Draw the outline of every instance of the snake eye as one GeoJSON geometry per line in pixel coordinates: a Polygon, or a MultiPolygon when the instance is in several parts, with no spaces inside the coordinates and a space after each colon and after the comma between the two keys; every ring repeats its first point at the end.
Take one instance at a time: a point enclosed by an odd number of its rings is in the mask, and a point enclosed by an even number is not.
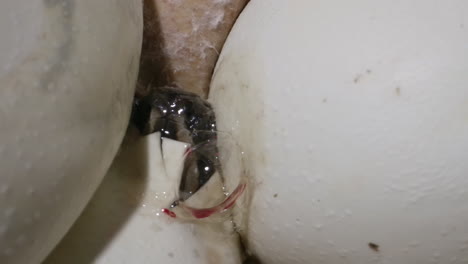
{"type": "MultiPolygon", "coordinates": [[[[182,172],[179,193],[179,199],[173,203],[172,210],[176,211],[179,210],[185,217],[198,218],[204,218],[216,214],[221,214],[231,208],[246,188],[246,180],[242,170],[243,158],[242,152],[229,133],[206,131],[197,131],[200,135],[208,140],[188,148],[185,154],[184,165],[182,172]]],[[[176,215],[180,215],[179,211],[176,215]]]]}
{"type": "Polygon", "coordinates": [[[189,148],[186,153],[179,191],[180,200],[183,201],[187,199],[204,185],[206,184],[213,174],[221,170],[221,166],[219,162],[219,158],[217,155],[216,139],[212,139],[189,148]]]}

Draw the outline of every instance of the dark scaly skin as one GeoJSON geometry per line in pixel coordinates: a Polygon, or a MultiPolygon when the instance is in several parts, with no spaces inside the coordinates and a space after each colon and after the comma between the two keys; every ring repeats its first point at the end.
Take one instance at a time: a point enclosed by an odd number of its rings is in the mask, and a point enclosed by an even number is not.
{"type": "Polygon", "coordinates": [[[132,114],[132,122],[139,130],[142,135],[147,135],[156,132],[162,132],[160,136],[192,144],[192,146],[197,146],[204,145],[194,155],[190,155],[186,160],[180,186],[180,200],[182,201],[188,198],[206,183],[219,167],[217,156],[216,139],[216,123],[214,111],[209,103],[202,99],[198,95],[173,87],[157,87],[149,90],[151,90],[150,94],[143,97],[135,99],[132,114]],[[198,175],[193,175],[194,165],[198,170],[198,175]]]}

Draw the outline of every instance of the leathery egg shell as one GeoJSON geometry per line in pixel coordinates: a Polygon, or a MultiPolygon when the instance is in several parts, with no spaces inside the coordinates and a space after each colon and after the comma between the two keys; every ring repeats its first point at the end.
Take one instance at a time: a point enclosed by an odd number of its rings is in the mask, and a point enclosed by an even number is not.
{"type": "Polygon", "coordinates": [[[0,263],[17,264],[40,263],[58,242],[78,216],[104,176],[114,157],[127,127],[138,68],[142,36],[142,1],[57,1],[53,0],[35,1],[22,1],[8,0],[0,2],[0,80],[2,87],[0,91],[0,263]]]}
{"type": "Polygon", "coordinates": [[[314,0],[279,1],[259,0],[250,2],[236,23],[224,47],[213,78],[210,99],[216,110],[219,129],[230,132],[240,142],[246,157],[245,168],[255,186],[244,233],[249,250],[264,263],[354,263],[468,263],[468,158],[468,2],[455,0],[441,1],[336,1],[314,0]]]}

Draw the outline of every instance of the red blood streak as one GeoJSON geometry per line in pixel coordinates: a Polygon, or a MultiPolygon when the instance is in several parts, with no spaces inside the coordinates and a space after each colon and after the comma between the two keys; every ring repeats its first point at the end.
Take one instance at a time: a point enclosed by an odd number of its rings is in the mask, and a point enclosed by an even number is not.
{"type": "Polygon", "coordinates": [[[195,209],[197,210],[192,210],[192,214],[195,218],[199,219],[208,217],[212,215],[212,214],[216,212],[215,210],[209,209],[195,209]]]}
{"type": "Polygon", "coordinates": [[[188,155],[192,152],[192,149],[190,148],[186,148],[184,154],[185,155],[187,156],[188,155]]]}
{"type": "Polygon", "coordinates": [[[199,219],[208,217],[215,213],[220,212],[221,212],[228,209],[233,206],[236,202],[236,201],[243,192],[245,190],[246,184],[244,183],[245,184],[240,184],[226,200],[217,206],[210,208],[202,209],[198,209],[187,206],[182,205],[186,210],[190,211],[190,212],[195,218],[199,219]]]}
{"type": "Polygon", "coordinates": [[[226,205],[223,209],[224,210],[226,210],[232,207],[236,202],[236,200],[233,200],[232,202],[226,205]]]}
{"type": "Polygon", "coordinates": [[[176,217],[176,214],[168,209],[164,208],[163,210],[162,208],[162,212],[171,217],[174,218],[176,217]]]}

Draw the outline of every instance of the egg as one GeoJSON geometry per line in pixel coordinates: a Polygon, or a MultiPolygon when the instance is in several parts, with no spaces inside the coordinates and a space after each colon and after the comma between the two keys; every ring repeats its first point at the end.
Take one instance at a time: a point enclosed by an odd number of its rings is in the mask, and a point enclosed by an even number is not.
{"type": "Polygon", "coordinates": [[[468,3],[459,0],[437,1],[379,1],[363,0],[351,1],[299,0],[293,1],[259,0],[250,2],[237,21],[227,40],[217,64],[211,86],[210,99],[216,109],[218,129],[234,135],[245,154],[245,161],[240,164],[250,179],[251,201],[243,228],[243,235],[249,251],[264,263],[274,264],[287,263],[353,263],[468,263],[468,166],[467,160],[468,140],[468,3]]]}
{"type": "Polygon", "coordinates": [[[118,149],[128,123],[138,67],[142,38],[142,1],[60,1],[48,0],[31,2],[8,0],[0,2],[0,81],[2,85],[0,92],[0,263],[40,263],[62,237],[81,212],[105,174],[118,149]]]}

